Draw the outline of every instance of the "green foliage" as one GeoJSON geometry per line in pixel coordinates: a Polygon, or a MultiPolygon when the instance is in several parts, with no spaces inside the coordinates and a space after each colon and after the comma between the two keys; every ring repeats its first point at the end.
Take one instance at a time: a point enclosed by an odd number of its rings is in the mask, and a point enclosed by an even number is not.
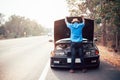
{"type": "Polygon", "coordinates": [[[115,16],[114,20],[114,24],[119,27],[120,27],[120,17],[119,16],[115,16]]]}
{"type": "Polygon", "coordinates": [[[1,26],[0,29],[0,35],[4,35],[5,34],[5,30],[4,26],[1,26]]]}
{"type": "Polygon", "coordinates": [[[13,15],[11,16],[10,16],[8,21],[4,23],[6,24],[3,25],[3,27],[0,27],[0,34],[4,34],[3,35],[7,37],[5,38],[13,38],[22,37],[33,36],[42,35],[40,34],[44,32],[44,28],[39,24],[35,21],[33,20],[29,20],[31,19],[19,16],[13,15]]]}
{"type": "Polygon", "coordinates": [[[0,13],[0,26],[3,24],[4,20],[4,14],[0,13]]]}
{"type": "Polygon", "coordinates": [[[86,2],[80,3],[80,0],[67,0],[69,6],[68,7],[70,11],[70,13],[72,16],[76,16],[76,15],[78,16],[83,13],[87,14],[87,17],[90,18],[94,19],[96,24],[94,25],[96,26],[95,29],[95,34],[96,36],[100,36],[102,38],[99,40],[102,40],[104,46],[104,43],[107,44],[105,43],[109,44],[107,40],[109,40],[113,41],[112,45],[115,44],[113,45],[120,46],[120,45],[119,42],[120,44],[120,0],[86,0],[86,2]],[[100,27],[98,27],[101,22],[102,26],[100,27]],[[119,45],[116,45],[118,44],[119,44],[119,45]],[[74,7],[76,8],[73,8],[74,7]]]}
{"type": "Polygon", "coordinates": [[[101,18],[97,18],[99,19],[95,19],[96,24],[100,24],[101,22],[101,18]]]}

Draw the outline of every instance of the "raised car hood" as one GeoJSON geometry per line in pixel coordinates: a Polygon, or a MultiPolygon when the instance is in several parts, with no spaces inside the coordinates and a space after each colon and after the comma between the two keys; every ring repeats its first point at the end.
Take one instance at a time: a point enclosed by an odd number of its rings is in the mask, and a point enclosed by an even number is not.
{"type": "MultiPolygon", "coordinates": [[[[65,23],[65,20],[63,19],[59,19],[61,20],[56,20],[54,23],[54,42],[56,42],[58,40],[65,38],[69,38],[70,36],[70,32],[69,27],[68,29],[65,23]]],[[[93,36],[94,38],[93,34],[94,36],[94,20],[86,19],[85,20],[85,27],[83,29],[83,38],[87,38],[88,40],[93,41],[93,36]]],[[[69,22],[75,17],[70,17],[66,19],[68,19],[68,23],[69,22]]],[[[81,19],[81,17],[76,17],[79,19],[81,19]]]]}

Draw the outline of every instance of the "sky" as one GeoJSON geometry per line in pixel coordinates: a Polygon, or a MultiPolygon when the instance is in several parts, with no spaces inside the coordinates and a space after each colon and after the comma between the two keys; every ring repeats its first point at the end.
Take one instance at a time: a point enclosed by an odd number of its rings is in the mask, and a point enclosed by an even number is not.
{"type": "Polygon", "coordinates": [[[35,20],[40,24],[41,24],[46,27],[51,28],[49,27],[53,27],[53,22],[56,20],[64,18],[69,15],[66,2],[65,0],[0,0],[0,13],[2,13],[6,16],[14,15],[14,14],[16,15],[23,16],[27,18],[30,18],[31,20],[35,20]]]}

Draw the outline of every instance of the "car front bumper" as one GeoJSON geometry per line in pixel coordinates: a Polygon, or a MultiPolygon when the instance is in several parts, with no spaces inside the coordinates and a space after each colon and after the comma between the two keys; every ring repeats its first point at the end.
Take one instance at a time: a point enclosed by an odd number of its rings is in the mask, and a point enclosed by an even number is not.
{"type": "MultiPolygon", "coordinates": [[[[51,57],[51,61],[50,62],[51,68],[57,67],[58,68],[70,68],[71,62],[71,58],[65,57],[51,57]]],[[[99,58],[99,54],[98,56],[90,57],[86,57],[84,58],[85,64],[87,68],[90,67],[99,67],[100,62],[99,58]]],[[[81,64],[80,58],[76,58],[75,63],[75,68],[81,68],[82,67],[81,64]]]]}

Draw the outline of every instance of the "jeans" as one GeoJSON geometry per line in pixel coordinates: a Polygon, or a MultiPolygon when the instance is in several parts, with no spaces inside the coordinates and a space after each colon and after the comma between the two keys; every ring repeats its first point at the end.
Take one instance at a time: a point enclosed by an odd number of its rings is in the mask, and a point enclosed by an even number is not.
{"type": "Polygon", "coordinates": [[[80,42],[71,42],[71,54],[72,60],[71,65],[71,69],[74,69],[75,61],[76,56],[77,52],[75,51],[78,51],[80,59],[81,59],[81,62],[82,68],[85,68],[84,57],[82,46],[82,43],[80,42]]]}

